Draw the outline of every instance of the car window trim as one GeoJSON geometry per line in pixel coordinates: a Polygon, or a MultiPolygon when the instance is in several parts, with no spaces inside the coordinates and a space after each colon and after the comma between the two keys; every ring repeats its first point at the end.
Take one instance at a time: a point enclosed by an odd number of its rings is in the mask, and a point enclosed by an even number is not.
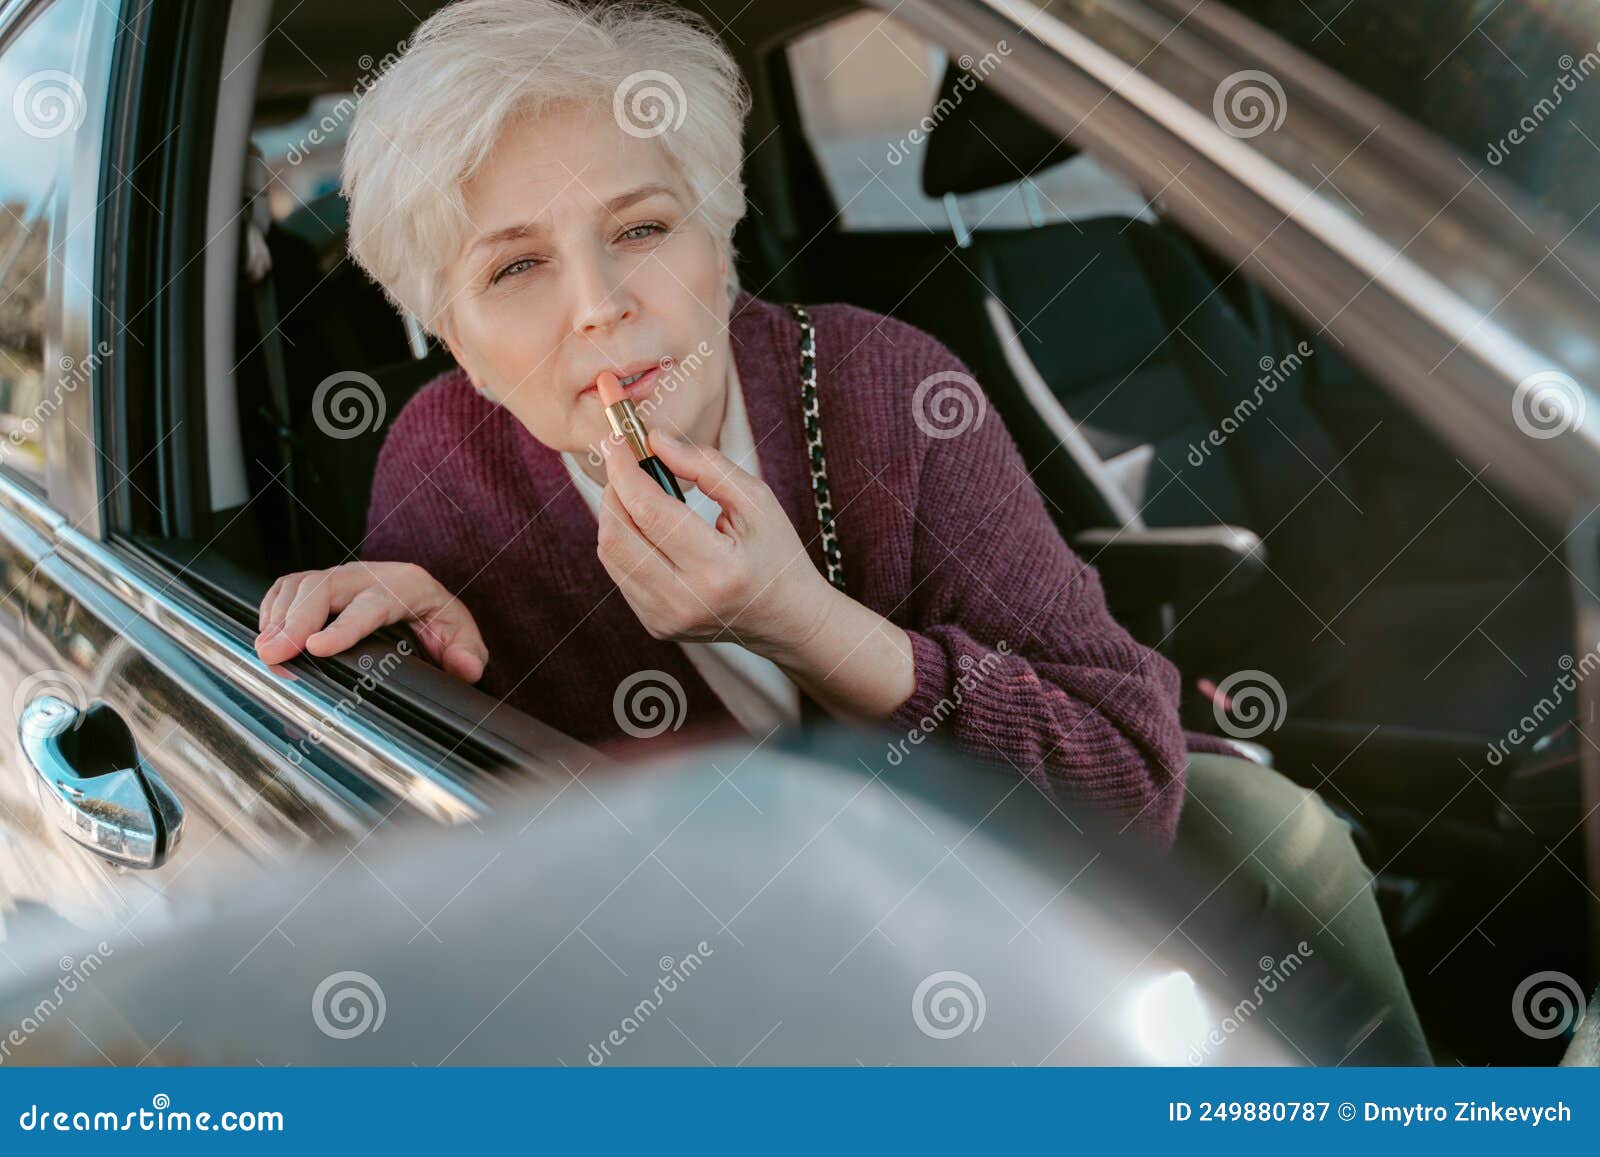
{"type": "MultiPolygon", "coordinates": [[[[371,695],[371,702],[401,726],[417,731],[471,762],[486,766],[514,765],[531,772],[550,773],[557,767],[569,772],[611,761],[597,750],[550,725],[438,669],[415,648],[371,695]]],[[[182,575],[183,589],[220,622],[232,626],[244,622],[240,637],[252,637],[250,623],[268,583],[257,580],[248,598],[224,576],[205,573],[200,562],[174,554],[171,539],[132,542],[116,537],[111,548],[138,559],[153,572],[182,575]]],[[[301,656],[292,663],[297,673],[308,668],[348,692],[400,641],[414,642],[406,631],[393,626],[381,629],[350,650],[328,658],[301,656]]]]}
{"type": "Polygon", "coordinates": [[[355,712],[341,705],[344,690],[310,672],[289,680],[271,674],[255,656],[246,631],[194,597],[177,579],[147,567],[72,527],[61,515],[0,476],[0,511],[13,515],[40,533],[43,549],[39,561],[52,555],[70,567],[76,578],[93,583],[146,620],[153,622],[183,651],[271,710],[286,731],[323,737],[316,742],[329,756],[372,776],[377,784],[441,819],[458,820],[484,813],[485,769],[368,711],[355,712]]]}

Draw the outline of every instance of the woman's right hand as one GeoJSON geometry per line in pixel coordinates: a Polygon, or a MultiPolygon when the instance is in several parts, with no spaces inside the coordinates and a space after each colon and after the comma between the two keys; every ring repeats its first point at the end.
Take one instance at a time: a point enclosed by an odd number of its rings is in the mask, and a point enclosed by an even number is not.
{"type": "Polygon", "coordinates": [[[285,663],[303,650],[315,656],[329,656],[346,650],[384,625],[407,622],[434,663],[471,684],[480,679],[489,657],[477,625],[465,606],[419,565],[397,562],[352,562],[325,570],[299,572],[280,577],[262,600],[259,617],[260,633],[254,643],[258,656],[269,665],[285,663]]]}

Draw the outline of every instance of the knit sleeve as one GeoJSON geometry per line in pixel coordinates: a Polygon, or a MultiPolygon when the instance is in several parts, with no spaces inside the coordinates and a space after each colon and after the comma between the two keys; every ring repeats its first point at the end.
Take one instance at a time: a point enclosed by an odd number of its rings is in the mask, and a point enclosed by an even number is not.
{"type": "Polygon", "coordinates": [[[1097,572],[1070,550],[1053,523],[1008,431],[962,362],[936,342],[938,355],[918,380],[943,373],[943,386],[967,393],[966,428],[953,435],[931,412],[913,414],[918,436],[926,438],[914,510],[911,594],[901,625],[907,629],[914,654],[915,689],[889,720],[909,735],[938,731],[972,754],[1016,769],[1049,797],[1086,803],[1117,814],[1165,848],[1173,841],[1182,796],[1186,746],[1178,715],[1180,676],[1169,660],[1136,642],[1108,613],[1097,572]]]}

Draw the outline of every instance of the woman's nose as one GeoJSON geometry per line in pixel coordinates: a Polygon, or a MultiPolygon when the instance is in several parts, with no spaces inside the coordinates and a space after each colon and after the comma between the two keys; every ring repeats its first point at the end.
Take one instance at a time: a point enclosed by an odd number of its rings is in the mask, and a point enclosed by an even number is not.
{"type": "Polygon", "coordinates": [[[603,255],[597,254],[569,264],[574,307],[574,331],[583,336],[615,326],[634,312],[634,303],[625,281],[613,263],[603,255]]]}

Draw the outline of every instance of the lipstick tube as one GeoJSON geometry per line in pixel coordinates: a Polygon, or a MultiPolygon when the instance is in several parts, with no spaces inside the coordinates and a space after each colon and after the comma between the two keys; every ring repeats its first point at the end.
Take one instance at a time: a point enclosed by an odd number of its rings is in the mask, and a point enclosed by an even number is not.
{"type": "Polygon", "coordinates": [[[685,500],[675,478],[660,459],[650,452],[646,429],[631,400],[625,397],[604,407],[605,414],[614,434],[629,446],[641,468],[660,485],[664,491],[681,502],[685,500]]]}

